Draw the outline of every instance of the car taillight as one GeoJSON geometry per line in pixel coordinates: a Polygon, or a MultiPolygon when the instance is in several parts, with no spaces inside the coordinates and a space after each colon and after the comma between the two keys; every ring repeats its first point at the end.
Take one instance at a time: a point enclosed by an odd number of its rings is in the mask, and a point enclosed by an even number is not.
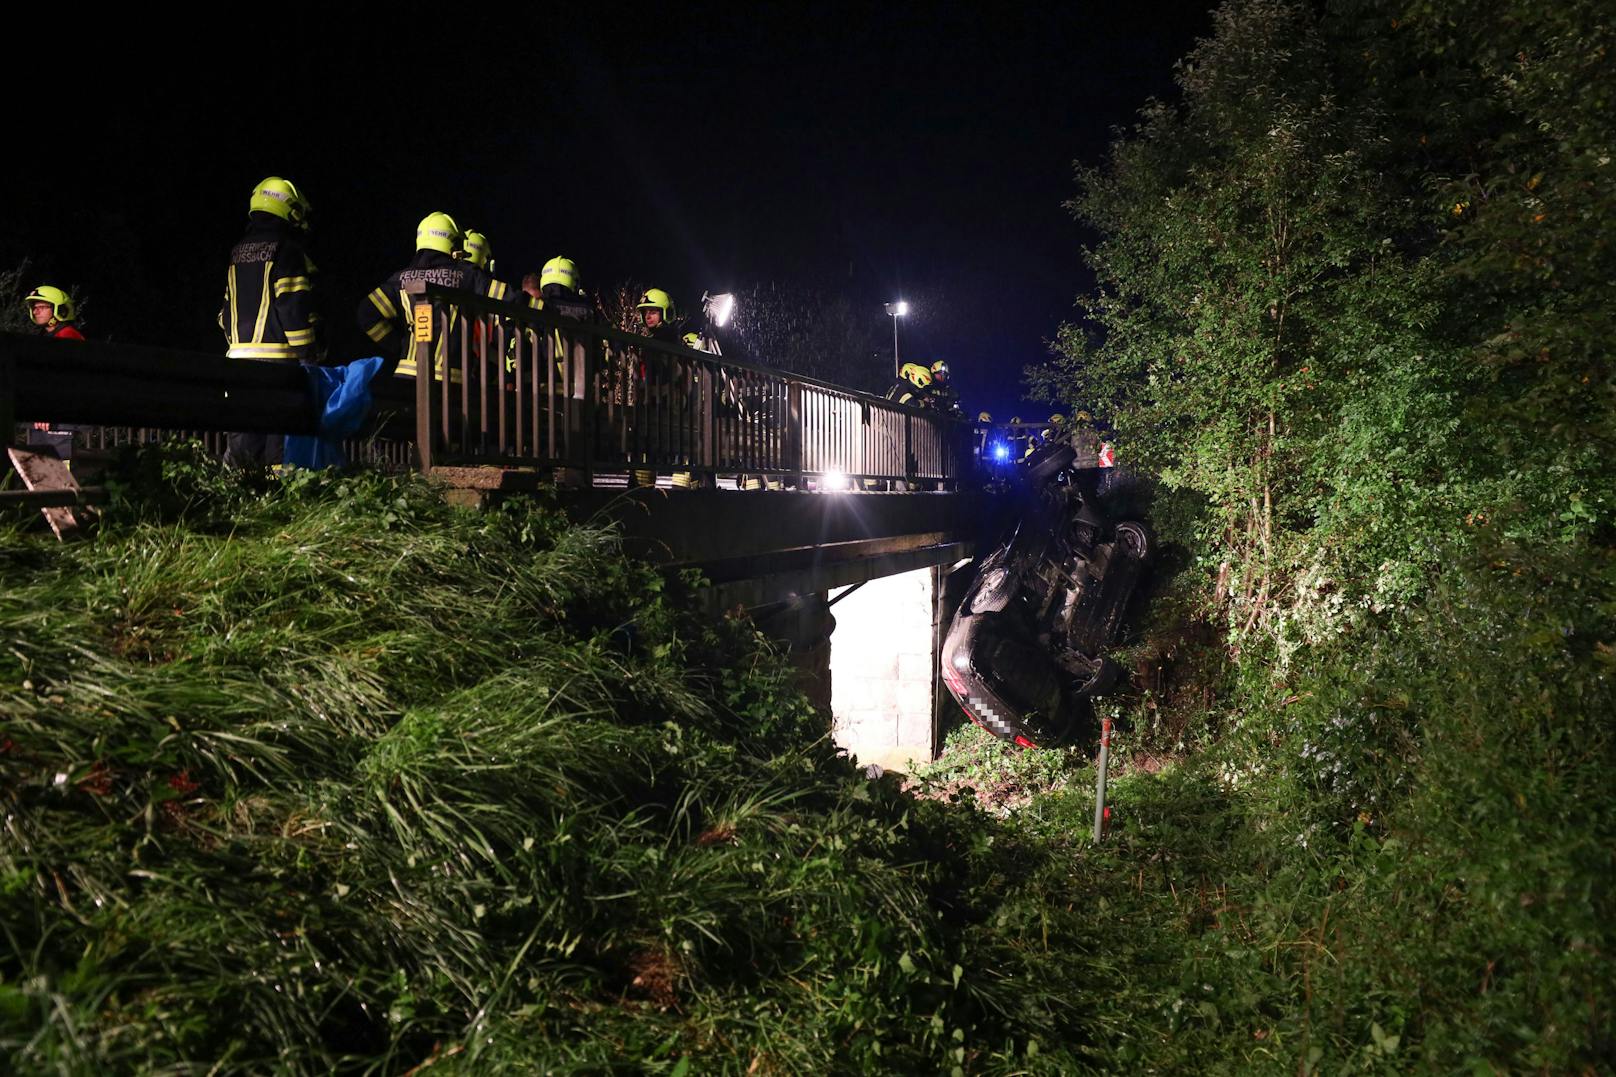
{"type": "Polygon", "coordinates": [[[1014,738],[1014,743],[1019,746],[1025,748],[1035,748],[1038,746],[1023,735],[1016,735],[1014,738]]]}

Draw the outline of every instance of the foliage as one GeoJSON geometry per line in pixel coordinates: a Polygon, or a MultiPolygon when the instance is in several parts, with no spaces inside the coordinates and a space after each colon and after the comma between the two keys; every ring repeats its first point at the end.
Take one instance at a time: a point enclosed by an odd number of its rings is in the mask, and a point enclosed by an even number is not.
{"type": "Polygon", "coordinates": [[[1611,443],[1611,22],[1592,0],[1552,6],[1492,0],[1454,15],[1423,0],[1232,0],[1180,71],[1182,102],[1152,105],[1102,165],[1083,171],[1075,210],[1095,230],[1098,289],[1037,381],[1111,423],[1124,457],[1161,476],[1155,519],[1176,569],[1132,658],[1144,670],[1180,659],[1189,679],[1109,702],[1126,719],[1110,840],[1091,846],[1092,770],[1074,753],[1016,753],[965,732],[920,783],[931,802],[862,776],[832,751],[774,651],[742,620],[704,616],[698,589],[622,560],[612,538],[529,503],[479,517],[449,509],[425,485],[364,475],[231,478],[198,455],[145,452],[107,483],[119,494],[97,541],[63,549],[12,530],[0,534],[0,1049],[18,1072],[540,1070],[931,1072],[1601,1072],[1616,1051],[1616,808],[1610,797],[1616,620],[1611,443]],[[979,811],[964,785],[994,793],[1009,816],[979,811]]]}
{"type": "Polygon", "coordinates": [[[604,323],[625,332],[640,334],[644,331],[643,322],[636,306],[649,286],[633,280],[624,280],[600,297],[604,323]]]}
{"type": "MultiPolygon", "coordinates": [[[[1114,955],[1131,1019],[1120,1019],[1111,1066],[1191,1071],[1597,1072],[1612,1054],[1616,819],[1610,807],[1612,646],[1616,639],[1616,477],[1607,464],[1616,417],[1609,349],[1616,261],[1607,223],[1616,193],[1608,115],[1616,90],[1610,14],[1592,1],[1546,7],[1500,0],[1456,11],[1423,2],[1232,0],[1179,70],[1181,102],[1152,104],[1101,165],[1081,169],[1073,210],[1099,237],[1087,254],[1100,284],[1033,382],[1112,424],[1120,455],[1161,479],[1162,534],[1181,550],[1174,616],[1221,626],[1225,663],[1199,668],[1215,741],[1158,777],[1129,773],[1116,786],[1121,825],[1115,846],[1083,861],[1095,898],[1115,913],[1114,955]]],[[[1018,814],[1019,824],[1051,842],[1083,826],[1092,807],[1075,782],[1018,814]]],[[[1142,716],[1152,697],[1119,704],[1142,716]]]]}
{"type": "Polygon", "coordinates": [[[13,269],[0,270],[0,295],[3,299],[3,304],[0,308],[0,332],[24,333],[35,332],[32,320],[22,301],[35,285],[30,278],[30,262],[25,259],[13,269]]]}
{"type": "Polygon", "coordinates": [[[1083,1024],[1049,955],[994,920],[1005,875],[1030,854],[982,829],[975,813],[912,800],[889,779],[872,783],[835,752],[781,660],[745,620],[706,616],[698,593],[619,556],[612,534],[568,525],[556,511],[525,501],[482,516],[449,508],[419,480],[303,472],[244,483],[197,454],[148,447],[121,468],[117,503],[95,541],[64,547],[14,531],[0,539],[0,799],[0,1045],[13,1071],[401,1072],[430,1061],[449,1070],[596,1068],[622,1064],[657,1073],[724,1066],[755,1071],[1066,1071],[1083,1024]]]}
{"type": "Polygon", "coordinates": [[[940,758],[914,768],[915,787],[919,795],[975,803],[984,809],[1004,814],[1027,803],[1034,796],[1064,788],[1068,781],[1085,779],[1089,757],[1086,749],[1073,748],[1028,752],[1009,744],[966,721],[948,734],[940,758]]]}
{"type": "Polygon", "coordinates": [[[1590,101],[1609,101],[1613,78],[1594,4],[1541,9],[1500,2],[1459,21],[1380,3],[1339,4],[1323,17],[1283,0],[1242,0],[1219,9],[1216,33],[1181,65],[1182,105],[1154,104],[1104,165],[1082,170],[1075,212],[1104,237],[1089,253],[1102,287],[1083,302],[1090,321],[1065,327],[1057,360],[1034,375],[1037,382],[1101,413],[1115,426],[1121,452],[1207,504],[1196,546],[1202,569],[1230,575],[1219,601],[1238,642],[1254,630],[1281,653],[1349,629],[1360,608],[1409,608],[1441,571],[1436,550],[1475,521],[1506,521],[1511,537],[1564,543],[1609,526],[1616,493],[1603,461],[1611,434],[1613,382],[1603,355],[1613,309],[1607,286],[1616,258],[1598,227],[1615,189],[1604,125],[1589,115],[1590,101]],[[1555,98],[1549,87],[1573,84],[1590,92],[1555,98]],[[1555,208],[1544,211],[1551,176],[1555,208]],[[1537,42],[1512,60],[1520,41],[1537,42]]]}

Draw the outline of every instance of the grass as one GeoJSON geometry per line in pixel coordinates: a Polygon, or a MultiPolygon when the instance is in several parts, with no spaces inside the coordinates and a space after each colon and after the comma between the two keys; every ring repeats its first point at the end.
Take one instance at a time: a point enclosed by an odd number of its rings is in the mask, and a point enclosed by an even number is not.
{"type": "Polygon", "coordinates": [[[776,653],[746,622],[705,616],[693,590],[621,558],[611,533],[567,526],[558,514],[532,502],[480,516],[451,509],[415,480],[297,474],[280,483],[236,480],[172,450],[131,459],[122,480],[128,492],[94,541],[63,548],[13,529],[0,545],[0,792],[6,824],[0,859],[0,1046],[17,1072],[404,1072],[428,1062],[445,1069],[714,1068],[789,1073],[809,1068],[1014,1070],[1032,1035],[1054,1044],[1070,1019],[1059,984],[1006,940],[988,937],[971,958],[963,941],[985,914],[969,891],[975,820],[867,780],[837,754],[776,653]]]}
{"type": "Polygon", "coordinates": [[[449,1072],[880,1073],[1600,1072],[1611,1052],[1613,819],[1607,575],[1494,567],[1455,580],[1418,622],[1292,666],[1285,683],[1220,684],[1216,714],[1163,713],[1148,699],[1116,701],[1134,726],[1118,747],[1112,837],[1091,845],[1093,766],[1082,753],[1013,753],[965,732],[912,792],[864,777],[835,752],[778,655],[745,621],[706,615],[691,580],[667,580],[620,557],[612,534],[572,527],[540,503],[465,514],[413,480],[315,475],[252,483],[170,450],[130,460],[124,499],[93,541],[63,548],[13,527],[0,541],[0,1048],[15,1073],[449,1072]],[[1187,729],[1218,729],[1191,751],[1171,750],[1187,729]]]}

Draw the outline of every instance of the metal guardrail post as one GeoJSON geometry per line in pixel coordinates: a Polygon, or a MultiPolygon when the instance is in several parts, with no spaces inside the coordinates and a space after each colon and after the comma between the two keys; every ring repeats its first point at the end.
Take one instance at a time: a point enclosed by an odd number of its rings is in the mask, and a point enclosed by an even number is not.
{"type": "MultiPolygon", "coordinates": [[[[698,438],[696,463],[705,468],[716,468],[717,463],[715,422],[716,416],[716,404],[715,383],[712,367],[703,361],[698,368],[698,438]]],[[[709,477],[706,481],[709,485],[713,480],[709,477]]]]}
{"type": "Polygon", "coordinates": [[[433,315],[432,305],[424,296],[424,285],[411,282],[404,287],[412,294],[412,336],[408,346],[414,351],[416,402],[416,443],[418,467],[423,474],[432,470],[437,442],[435,436],[433,402],[433,385],[435,378],[431,341],[432,337],[433,315]]]}
{"type": "Polygon", "coordinates": [[[592,485],[599,444],[598,420],[599,410],[599,398],[602,391],[601,376],[604,366],[605,338],[591,335],[584,353],[582,416],[581,468],[585,485],[592,485]]]}
{"type": "MultiPolygon", "coordinates": [[[[459,423],[451,423],[451,429],[458,429],[458,436],[455,440],[455,451],[463,455],[478,451],[479,440],[472,437],[472,412],[471,405],[473,390],[471,357],[473,353],[472,342],[475,338],[487,348],[486,318],[470,311],[464,313],[451,311],[449,326],[458,318],[460,331],[459,365],[460,385],[458,413],[453,416],[459,423]]],[[[446,384],[445,391],[450,393],[453,385],[446,384]]],[[[481,361],[479,356],[478,366],[480,370],[481,361]]]]}
{"type": "Polygon", "coordinates": [[[798,489],[804,489],[803,468],[803,428],[802,383],[793,380],[788,382],[786,423],[783,467],[787,474],[787,479],[798,489]]]}
{"type": "Polygon", "coordinates": [[[917,460],[914,450],[913,427],[913,416],[905,412],[903,418],[903,442],[905,483],[915,484],[917,476],[917,460]]]}

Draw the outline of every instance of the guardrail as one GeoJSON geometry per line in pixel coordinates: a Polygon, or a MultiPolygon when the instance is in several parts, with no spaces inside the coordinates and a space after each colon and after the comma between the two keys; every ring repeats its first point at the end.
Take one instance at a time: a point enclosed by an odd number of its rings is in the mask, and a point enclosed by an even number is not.
{"type": "MultiPolygon", "coordinates": [[[[716,476],[744,476],[796,485],[911,486],[949,490],[972,476],[975,450],[973,426],[938,412],[909,407],[831,384],[464,292],[426,285],[411,289],[413,352],[419,377],[380,377],[372,387],[377,407],[370,438],[350,444],[353,457],[403,463],[406,448],[419,468],[485,464],[574,470],[585,483],[598,473],[688,474],[696,484],[716,476]],[[440,342],[448,376],[429,377],[440,342]]],[[[301,367],[98,342],[64,342],[0,334],[0,431],[9,434],[18,420],[92,426],[79,437],[87,448],[184,432],[317,433],[317,414],[301,367]]]]}
{"type": "MultiPolygon", "coordinates": [[[[0,334],[0,445],[12,443],[15,422],[44,421],[72,431],[76,454],[99,452],[173,436],[198,437],[214,452],[223,452],[223,434],[230,431],[302,434],[317,434],[317,416],[306,373],[297,365],[232,360],[219,356],[92,341],[62,342],[31,335],[0,334]]],[[[410,467],[413,399],[407,384],[376,385],[372,436],[349,443],[350,458],[410,467]]],[[[0,452],[0,474],[10,465],[0,452]]]]}

